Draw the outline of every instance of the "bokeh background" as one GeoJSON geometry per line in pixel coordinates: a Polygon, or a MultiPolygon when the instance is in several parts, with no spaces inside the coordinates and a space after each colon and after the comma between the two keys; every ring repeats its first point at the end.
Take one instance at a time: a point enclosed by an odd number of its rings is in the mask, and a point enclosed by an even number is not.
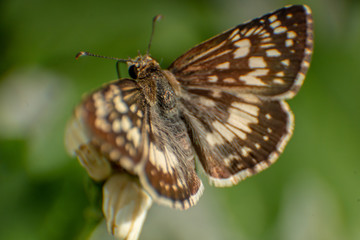
{"type": "MultiPolygon", "coordinates": [[[[182,212],[154,205],[150,210],[140,239],[175,240],[189,239],[298,240],[356,240],[360,239],[360,35],[360,0],[323,0],[301,1],[259,0],[216,0],[206,1],[184,0],[180,1],[146,0],[127,1],[113,0],[100,1],[92,0],[62,1],[31,0],[1,0],[0,5],[0,233],[0,239],[10,240],[15,239],[109,239],[101,219],[96,192],[98,186],[92,184],[76,159],[67,156],[63,144],[64,127],[75,105],[80,101],[82,94],[116,78],[115,61],[94,58],[82,58],[76,62],[74,56],[79,50],[86,50],[103,55],[126,58],[136,56],[139,50],[144,54],[149,40],[152,17],[160,13],[165,17],[157,26],[151,53],[165,68],[177,57],[196,44],[212,36],[247,20],[259,16],[288,4],[307,4],[312,8],[315,26],[315,50],[310,70],[303,86],[297,97],[289,102],[295,114],[296,124],[294,135],[278,162],[266,171],[231,188],[220,189],[206,186],[204,195],[197,206],[182,212]]],[[[122,71],[126,77],[126,68],[122,67],[122,71]]]]}

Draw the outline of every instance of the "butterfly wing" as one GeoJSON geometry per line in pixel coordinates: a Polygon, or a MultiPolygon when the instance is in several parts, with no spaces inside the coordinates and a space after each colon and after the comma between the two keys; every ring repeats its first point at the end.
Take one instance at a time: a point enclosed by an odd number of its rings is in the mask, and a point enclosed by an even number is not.
{"type": "Polygon", "coordinates": [[[183,86],[187,86],[191,88],[221,88],[227,90],[254,93],[261,96],[282,99],[294,96],[301,86],[308,68],[312,51],[312,22],[310,9],[306,6],[296,5],[294,6],[286,7],[231,29],[193,48],[173,62],[169,69],[183,86]]]}
{"type": "Polygon", "coordinates": [[[308,68],[312,50],[312,22],[309,8],[305,6],[291,6],[276,11],[236,27],[213,38],[195,47],[176,60],[169,69],[182,85],[183,93],[181,97],[182,107],[192,140],[200,161],[212,184],[219,186],[231,186],[243,179],[265,169],[276,161],[291,136],[293,127],[293,116],[287,104],[283,99],[290,98],[297,93],[304,79],[308,68]]]}
{"type": "Polygon", "coordinates": [[[182,107],[186,121],[191,132],[192,141],[201,163],[211,183],[216,186],[232,186],[240,181],[265,169],[275,162],[281,152],[291,136],[293,127],[293,117],[287,104],[282,101],[269,101],[263,100],[257,96],[244,94],[237,96],[227,92],[220,90],[189,89],[186,97],[182,98],[182,107]]]}
{"type": "Polygon", "coordinates": [[[203,186],[195,171],[194,152],[183,122],[177,119],[166,119],[172,122],[170,130],[166,128],[167,124],[161,121],[154,108],[149,106],[137,82],[129,79],[122,79],[104,86],[86,97],[76,109],[73,119],[70,121],[66,137],[67,149],[78,156],[81,163],[88,171],[90,176],[96,180],[104,180],[111,174],[111,170],[124,171],[137,176],[145,189],[155,200],[163,204],[181,209],[185,209],[195,204],[202,193],[203,186]],[[179,149],[180,143],[186,149],[179,149]],[[173,139],[170,141],[164,140],[173,139]]]}

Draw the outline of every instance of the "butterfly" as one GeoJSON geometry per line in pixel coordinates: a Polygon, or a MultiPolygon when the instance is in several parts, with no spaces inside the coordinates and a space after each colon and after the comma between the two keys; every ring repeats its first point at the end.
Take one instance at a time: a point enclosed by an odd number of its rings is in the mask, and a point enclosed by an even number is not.
{"type": "Polygon", "coordinates": [[[292,135],[293,127],[293,115],[285,100],[294,97],[301,87],[310,63],[313,47],[313,37],[311,9],[304,5],[295,5],[285,7],[230,29],[194,47],[178,58],[166,69],[162,69],[159,63],[148,54],[140,55],[133,59],[124,60],[127,64],[130,78],[125,78],[110,82],[84,97],[82,101],[76,108],[73,116],[69,123],[66,135],[67,149],[73,154],[77,155],[82,164],[93,161],[106,162],[108,167],[104,170],[91,169],[91,177],[96,180],[102,180],[114,172],[124,172],[137,178],[147,193],[158,203],[179,209],[187,209],[197,203],[204,189],[202,182],[197,173],[200,165],[211,184],[218,187],[231,186],[267,168],[277,160],[292,135]]]}

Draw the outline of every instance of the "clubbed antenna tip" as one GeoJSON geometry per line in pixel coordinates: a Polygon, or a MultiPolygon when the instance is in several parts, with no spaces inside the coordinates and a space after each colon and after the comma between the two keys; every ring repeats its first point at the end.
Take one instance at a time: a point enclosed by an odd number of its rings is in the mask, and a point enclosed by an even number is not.
{"type": "Polygon", "coordinates": [[[80,57],[88,55],[88,53],[86,52],[80,51],[82,52],[77,53],[75,58],[76,58],[77,61],[79,57],[80,59],[80,57]]]}

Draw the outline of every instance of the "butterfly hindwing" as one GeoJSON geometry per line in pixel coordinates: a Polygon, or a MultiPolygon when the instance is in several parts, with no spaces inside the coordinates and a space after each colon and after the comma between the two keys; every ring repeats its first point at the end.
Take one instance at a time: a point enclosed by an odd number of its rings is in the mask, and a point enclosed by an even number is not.
{"type": "Polygon", "coordinates": [[[210,90],[199,89],[195,90],[189,90],[189,98],[182,100],[187,122],[192,133],[192,140],[200,161],[211,183],[216,186],[231,186],[246,178],[259,172],[265,169],[274,162],[282,151],[292,133],[293,121],[292,115],[286,103],[282,101],[264,101],[254,95],[248,95],[236,96],[226,92],[217,90],[210,90]]]}
{"type": "Polygon", "coordinates": [[[164,108],[164,104],[159,104],[149,109],[149,142],[147,151],[148,155],[144,164],[144,173],[140,173],[140,180],[142,180],[142,174],[145,176],[143,184],[153,197],[155,197],[160,203],[180,209],[186,209],[195,204],[199,199],[203,191],[203,186],[201,181],[197,175],[195,167],[195,153],[190,139],[187,132],[186,126],[180,117],[179,109],[173,108],[169,111],[164,108]]]}

